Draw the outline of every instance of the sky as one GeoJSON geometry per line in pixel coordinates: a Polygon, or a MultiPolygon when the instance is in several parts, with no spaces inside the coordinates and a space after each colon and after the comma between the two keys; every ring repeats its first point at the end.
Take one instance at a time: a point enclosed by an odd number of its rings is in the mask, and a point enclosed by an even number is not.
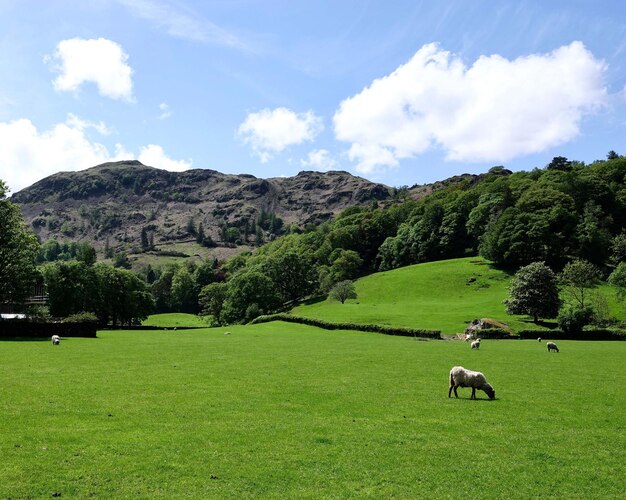
{"type": "Polygon", "coordinates": [[[589,163],[604,158],[610,149],[626,155],[626,2],[615,0],[221,0],[0,0],[0,177],[14,193],[55,172],[81,170],[109,161],[136,159],[149,166],[175,171],[200,168],[235,174],[246,173],[262,178],[294,175],[303,170],[341,170],[395,187],[433,182],[464,173],[481,173],[498,164],[517,171],[544,167],[555,155],[589,163]]]}

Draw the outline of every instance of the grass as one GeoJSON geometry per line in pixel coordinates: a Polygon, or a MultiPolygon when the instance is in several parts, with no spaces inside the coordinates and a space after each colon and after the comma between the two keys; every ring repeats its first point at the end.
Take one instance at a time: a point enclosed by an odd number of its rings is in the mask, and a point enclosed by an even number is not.
{"type": "Polygon", "coordinates": [[[208,325],[205,318],[193,314],[181,313],[166,313],[162,314],[158,314],[150,315],[147,319],[142,322],[142,326],[153,326],[166,328],[179,327],[207,327],[208,325]]]}
{"type": "Polygon", "coordinates": [[[364,497],[430,498],[497,497],[623,498],[626,487],[626,401],[622,393],[626,380],[626,342],[559,342],[561,353],[546,353],[545,344],[534,341],[483,341],[480,351],[471,351],[466,343],[453,341],[424,341],[366,333],[325,331],[298,324],[273,323],[224,329],[135,332],[102,331],[97,339],[64,339],[57,348],[46,342],[1,341],[0,357],[2,433],[0,444],[0,497],[22,498],[63,497],[327,498],[364,497]],[[483,371],[496,390],[498,399],[469,401],[469,389],[459,389],[461,399],[447,399],[447,371],[456,364],[483,371]]]}
{"type": "MultiPolygon", "coordinates": [[[[370,275],[356,281],[357,299],[347,301],[343,304],[329,300],[299,306],[292,309],[291,314],[337,322],[351,322],[381,324],[405,327],[441,330],[445,334],[462,333],[470,321],[479,318],[493,318],[506,323],[516,331],[523,329],[542,329],[526,316],[507,315],[503,302],[507,297],[511,275],[493,267],[489,262],[479,257],[471,257],[420,264],[370,275]]],[[[611,288],[606,286],[600,289],[605,295],[612,314],[623,315],[623,309],[617,308],[611,288]]]]}

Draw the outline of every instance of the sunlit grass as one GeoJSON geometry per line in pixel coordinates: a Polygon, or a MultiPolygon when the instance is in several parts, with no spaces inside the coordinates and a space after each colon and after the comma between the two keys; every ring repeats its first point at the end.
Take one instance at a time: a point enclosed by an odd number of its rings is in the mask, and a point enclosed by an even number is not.
{"type": "Polygon", "coordinates": [[[166,328],[177,327],[205,327],[209,326],[205,317],[198,316],[193,314],[181,313],[164,313],[162,314],[155,314],[150,316],[142,322],[142,325],[147,326],[154,326],[166,328]]]}
{"type": "Polygon", "coordinates": [[[150,496],[220,498],[262,497],[287,498],[353,497],[398,498],[521,497],[602,498],[623,496],[626,486],[626,400],[622,393],[626,380],[626,342],[559,342],[560,353],[547,354],[544,344],[533,341],[484,341],[479,352],[460,341],[425,341],[367,333],[325,331],[296,324],[272,323],[252,326],[215,329],[142,332],[100,331],[97,339],[64,339],[56,348],[48,342],[0,342],[0,368],[2,428],[0,475],[0,498],[40,498],[60,494],[65,498],[150,496]],[[447,398],[449,368],[458,364],[484,372],[497,391],[497,400],[469,401],[469,389],[459,389],[461,399],[447,398]]]}
{"type": "MultiPolygon", "coordinates": [[[[371,323],[414,328],[435,329],[450,334],[463,332],[471,320],[481,318],[492,318],[508,323],[514,330],[542,328],[525,316],[507,314],[503,301],[507,298],[510,275],[493,267],[489,262],[479,257],[466,258],[426,263],[373,274],[356,281],[357,299],[347,301],[343,304],[335,301],[327,300],[294,308],[291,314],[337,322],[371,323]]],[[[606,296],[610,312],[620,318],[624,317],[624,307],[616,305],[613,288],[606,286],[598,290],[606,296]]]]}

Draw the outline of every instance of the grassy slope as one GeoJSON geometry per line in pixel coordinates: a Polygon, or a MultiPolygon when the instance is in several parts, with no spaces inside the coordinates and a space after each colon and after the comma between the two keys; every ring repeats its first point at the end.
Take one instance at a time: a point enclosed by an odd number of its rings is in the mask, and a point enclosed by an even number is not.
{"type": "Polygon", "coordinates": [[[154,326],[168,328],[184,326],[189,327],[207,327],[208,325],[206,321],[201,317],[193,314],[181,313],[166,313],[162,314],[158,314],[152,315],[142,322],[142,325],[147,326],[154,326]]]}
{"type": "Polygon", "coordinates": [[[477,257],[426,263],[371,275],[357,281],[356,286],[358,298],[342,304],[332,301],[326,301],[294,308],[292,314],[323,319],[330,321],[351,321],[361,323],[374,323],[417,328],[438,329],[445,333],[462,332],[469,322],[475,318],[490,317],[506,322],[515,328],[527,328],[528,324],[521,321],[522,317],[507,316],[502,301],[506,298],[509,276],[505,273],[495,269],[484,259],[477,257]],[[471,277],[476,278],[475,282],[467,283],[471,277]]]}
{"type": "MultiPolygon", "coordinates": [[[[323,301],[294,308],[291,312],[295,315],[317,318],[329,321],[386,324],[397,326],[431,329],[437,329],[449,334],[462,332],[471,320],[484,317],[495,318],[508,324],[515,330],[540,327],[532,323],[528,317],[506,314],[503,300],[507,297],[510,276],[504,272],[493,268],[489,262],[479,257],[471,257],[415,265],[371,275],[356,281],[357,299],[348,301],[344,304],[334,301],[323,301]],[[469,284],[470,277],[477,279],[469,284]]],[[[609,288],[605,287],[604,292],[608,299],[611,310],[615,315],[620,312],[613,300],[609,288]]]]}
{"type": "Polygon", "coordinates": [[[286,498],[361,497],[390,498],[529,497],[590,498],[621,497],[626,489],[626,402],[621,392],[626,382],[626,342],[560,342],[561,353],[547,354],[545,344],[532,341],[484,341],[480,351],[471,351],[466,343],[441,341],[417,342],[413,339],[355,332],[330,332],[295,324],[270,324],[224,329],[166,332],[99,331],[99,339],[64,339],[58,348],[47,342],[2,342],[0,352],[0,412],[3,416],[0,470],[0,497],[43,498],[58,493],[64,497],[186,497],[219,498],[265,497],[286,498]],[[447,399],[447,373],[455,363],[483,371],[497,391],[498,400],[469,401],[469,389],[460,389],[461,399],[447,399]]]}

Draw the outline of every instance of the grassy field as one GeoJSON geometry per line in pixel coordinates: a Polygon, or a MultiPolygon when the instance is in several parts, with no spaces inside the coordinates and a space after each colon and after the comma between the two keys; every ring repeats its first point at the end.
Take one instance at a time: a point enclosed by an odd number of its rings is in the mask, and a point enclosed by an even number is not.
{"type": "Polygon", "coordinates": [[[188,327],[205,327],[209,326],[204,318],[193,314],[181,313],[165,313],[163,314],[158,314],[152,315],[142,322],[142,326],[155,326],[165,328],[179,327],[183,326],[188,327]]]}
{"type": "MultiPolygon", "coordinates": [[[[413,265],[387,272],[376,273],[356,281],[357,299],[343,303],[327,300],[293,308],[291,314],[337,322],[348,322],[382,324],[395,326],[441,330],[444,334],[462,333],[470,321],[479,318],[494,318],[509,324],[514,330],[542,328],[531,322],[529,317],[506,314],[503,302],[507,297],[510,277],[507,273],[493,268],[489,262],[479,257],[471,257],[413,265]]],[[[615,303],[613,292],[608,286],[602,292],[607,298],[608,305],[612,313],[623,318],[623,308],[619,308],[615,303]]]]}
{"type": "Polygon", "coordinates": [[[295,324],[271,323],[225,329],[178,331],[102,331],[96,339],[63,339],[59,347],[46,342],[0,341],[0,412],[3,417],[0,445],[0,498],[70,497],[321,498],[369,497],[428,498],[494,497],[623,498],[626,487],[626,399],[623,394],[626,377],[626,342],[559,342],[561,353],[546,353],[545,344],[534,341],[487,341],[478,352],[459,341],[424,341],[366,333],[326,331],[295,324]],[[461,399],[447,398],[449,368],[456,364],[483,371],[497,392],[497,399],[471,401],[469,389],[459,389],[461,399]]]}

